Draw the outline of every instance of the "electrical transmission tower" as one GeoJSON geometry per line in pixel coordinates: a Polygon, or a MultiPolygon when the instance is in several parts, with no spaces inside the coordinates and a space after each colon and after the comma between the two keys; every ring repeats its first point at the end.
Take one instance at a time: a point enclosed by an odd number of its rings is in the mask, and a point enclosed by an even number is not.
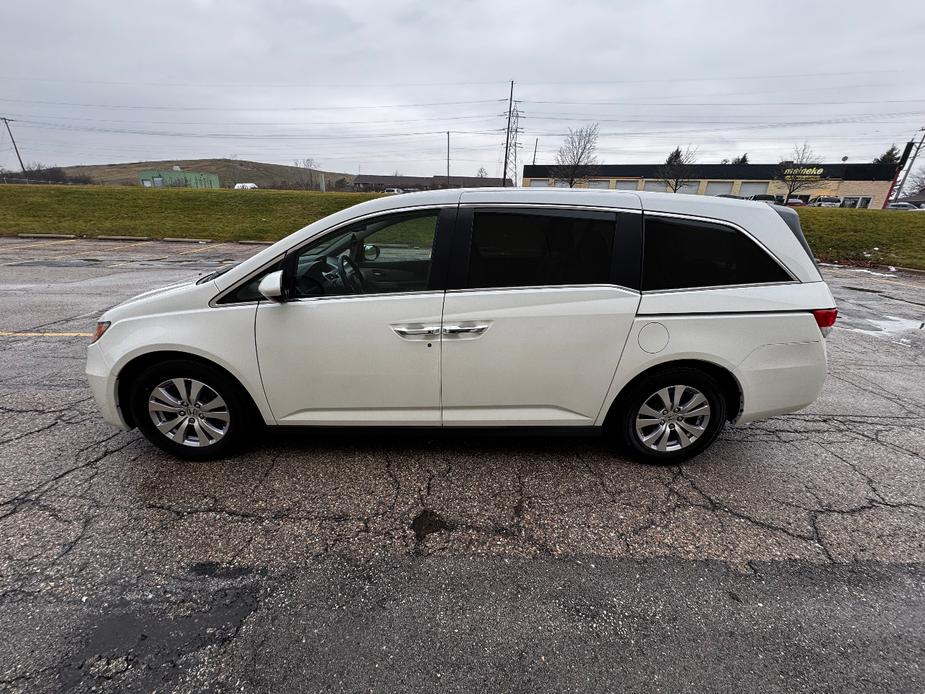
{"type": "Polygon", "coordinates": [[[509,111],[507,115],[508,123],[503,144],[504,153],[505,161],[504,159],[503,175],[504,177],[502,185],[506,187],[508,171],[512,172],[513,185],[517,187],[517,181],[518,149],[523,146],[518,143],[518,134],[524,131],[519,125],[519,120],[522,114],[519,110],[517,102],[512,99],[509,107],[509,111]]]}

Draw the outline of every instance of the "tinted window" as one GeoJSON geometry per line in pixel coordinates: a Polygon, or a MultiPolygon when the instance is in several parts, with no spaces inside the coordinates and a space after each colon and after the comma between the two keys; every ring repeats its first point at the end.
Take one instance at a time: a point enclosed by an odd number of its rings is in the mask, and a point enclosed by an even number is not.
{"type": "Polygon", "coordinates": [[[644,242],[643,289],[649,290],[715,286],[790,281],[789,275],[757,244],[739,231],[719,225],[646,216],[644,242]]]}
{"type": "Polygon", "coordinates": [[[615,221],[614,215],[588,214],[561,214],[493,211],[475,211],[467,283],[472,288],[515,287],[609,283],[615,221]]]}

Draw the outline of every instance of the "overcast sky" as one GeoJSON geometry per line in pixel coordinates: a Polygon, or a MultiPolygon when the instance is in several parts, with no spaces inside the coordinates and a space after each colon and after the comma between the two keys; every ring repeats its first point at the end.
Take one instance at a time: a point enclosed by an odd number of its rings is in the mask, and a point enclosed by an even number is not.
{"type": "MultiPolygon", "coordinates": [[[[223,156],[290,164],[295,159],[312,158],[327,171],[429,175],[446,172],[446,130],[451,131],[451,173],[474,176],[481,165],[492,175],[500,175],[509,80],[515,80],[515,99],[521,112],[521,161],[531,158],[538,137],[537,163],[550,162],[568,127],[600,123],[599,158],[606,163],[661,162],[674,146],[694,146],[700,163],[715,162],[747,152],[752,163],[778,162],[797,143],[808,142],[825,161],[867,162],[894,142],[900,145],[925,124],[925,3],[910,0],[819,2],[556,1],[458,0],[314,2],[247,0],[57,1],[3,0],[0,6],[3,60],[0,64],[0,116],[8,116],[24,160],[58,165],[223,156]]],[[[0,130],[0,167],[18,168],[8,135],[0,130]]]]}

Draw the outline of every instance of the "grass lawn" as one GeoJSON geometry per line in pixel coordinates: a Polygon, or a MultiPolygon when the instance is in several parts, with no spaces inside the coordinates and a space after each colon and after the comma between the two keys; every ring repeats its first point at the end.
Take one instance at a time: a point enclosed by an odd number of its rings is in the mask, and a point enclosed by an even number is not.
{"type": "MultiPolygon", "coordinates": [[[[69,233],[88,236],[111,235],[177,236],[195,238],[276,240],[320,218],[351,205],[374,198],[375,194],[263,190],[249,191],[170,189],[149,189],[125,186],[32,186],[0,185],[0,235],[23,233],[69,233]]],[[[807,239],[819,260],[867,264],[880,264],[925,269],[925,213],[899,211],[805,208],[798,210],[807,239]]]]}
{"type": "Polygon", "coordinates": [[[925,270],[925,212],[916,212],[889,210],[865,210],[830,208],[800,208],[798,212],[805,235],[818,260],[865,264],[891,265],[925,270]]]}
{"type": "Polygon", "coordinates": [[[125,186],[108,186],[0,185],[0,235],[23,233],[66,233],[89,236],[114,235],[166,236],[231,240],[276,240],[316,220],[349,206],[378,197],[374,194],[267,190],[236,191],[232,190],[154,189],[125,186]]]}

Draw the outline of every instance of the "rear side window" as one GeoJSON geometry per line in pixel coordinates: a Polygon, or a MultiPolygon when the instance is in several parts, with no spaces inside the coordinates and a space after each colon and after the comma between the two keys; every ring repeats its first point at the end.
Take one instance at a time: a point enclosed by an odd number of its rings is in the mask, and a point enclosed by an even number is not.
{"type": "Polygon", "coordinates": [[[791,281],[790,277],[779,264],[751,239],[737,230],[720,225],[693,221],[646,216],[644,231],[644,252],[642,286],[643,290],[658,290],[791,281]]]}
{"type": "Polygon", "coordinates": [[[476,288],[609,284],[614,239],[615,218],[613,214],[554,213],[514,211],[475,211],[466,286],[476,288]]]}

